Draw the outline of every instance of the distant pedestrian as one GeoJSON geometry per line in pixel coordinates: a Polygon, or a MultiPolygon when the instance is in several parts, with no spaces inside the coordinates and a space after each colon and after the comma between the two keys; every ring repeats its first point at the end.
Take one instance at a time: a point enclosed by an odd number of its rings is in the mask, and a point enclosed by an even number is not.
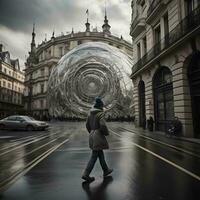
{"type": "Polygon", "coordinates": [[[147,125],[150,132],[151,131],[152,133],[153,129],[154,121],[152,116],[151,115],[147,121],[147,125]]]}
{"type": "Polygon", "coordinates": [[[145,131],[146,127],[146,118],[145,116],[142,120],[142,127],[145,131]]]}
{"type": "Polygon", "coordinates": [[[105,136],[109,135],[109,132],[107,127],[105,123],[104,116],[103,108],[104,104],[101,98],[97,97],[95,100],[95,104],[93,108],[90,111],[90,113],[87,119],[86,126],[87,129],[89,133],[89,147],[90,147],[92,151],[92,155],[82,176],[82,179],[87,180],[85,181],[91,182],[95,180],[95,178],[89,176],[96,162],[96,161],[98,157],[103,171],[103,177],[107,176],[112,173],[113,169],[108,168],[104,157],[104,153],[103,150],[109,148],[109,146],[105,136]]]}

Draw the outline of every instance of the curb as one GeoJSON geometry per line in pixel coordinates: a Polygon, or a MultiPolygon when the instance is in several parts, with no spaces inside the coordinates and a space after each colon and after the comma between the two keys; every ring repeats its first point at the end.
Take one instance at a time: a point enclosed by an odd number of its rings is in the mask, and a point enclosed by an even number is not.
{"type": "MultiPolygon", "coordinates": [[[[184,141],[192,143],[199,145],[200,145],[200,139],[192,138],[181,137],[173,136],[169,135],[170,136],[168,137],[166,136],[169,136],[164,133],[164,132],[155,131],[151,132],[147,130],[144,131],[144,129],[142,133],[139,133],[150,137],[152,134],[157,135],[159,135],[165,138],[171,138],[172,139],[184,141]]],[[[134,131],[140,130],[141,132],[141,129],[140,128],[132,129],[127,129],[126,127],[127,130],[134,131]]]]}

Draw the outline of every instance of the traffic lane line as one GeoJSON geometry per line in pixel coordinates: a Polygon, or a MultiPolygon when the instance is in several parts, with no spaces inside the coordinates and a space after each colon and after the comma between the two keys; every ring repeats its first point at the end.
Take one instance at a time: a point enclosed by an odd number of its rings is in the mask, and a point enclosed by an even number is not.
{"type": "Polygon", "coordinates": [[[199,176],[200,176],[200,170],[198,166],[200,166],[200,159],[197,158],[193,156],[187,154],[181,151],[178,151],[172,148],[170,148],[166,146],[143,138],[137,137],[136,138],[134,134],[129,134],[129,132],[125,131],[127,132],[123,132],[119,133],[123,138],[127,138],[132,141],[141,146],[146,148],[151,151],[156,153],[161,156],[169,160],[186,169],[199,176]]]}
{"type": "Polygon", "coordinates": [[[124,129],[124,130],[132,134],[132,135],[134,134],[142,138],[147,139],[153,142],[158,143],[162,145],[164,145],[171,148],[175,149],[175,150],[183,152],[187,154],[195,157],[199,159],[200,159],[200,156],[199,155],[192,152],[184,149],[182,148],[177,147],[173,145],[163,142],[162,142],[158,140],[156,140],[150,137],[138,134],[130,130],[122,128],[124,129]]]}
{"type": "MultiPolygon", "coordinates": [[[[176,168],[190,176],[199,181],[200,181],[200,176],[197,175],[182,167],[169,160],[168,160],[165,158],[145,148],[139,145],[134,142],[129,140],[129,142],[130,142],[135,146],[152,155],[165,162],[176,168]]],[[[111,130],[112,133],[117,136],[124,139],[121,135],[111,130]]],[[[126,137],[125,139],[127,139],[126,137]]]]}
{"type": "Polygon", "coordinates": [[[42,154],[38,157],[33,160],[29,163],[28,163],[24,169],[13,177],[10,177],[8,181],[7,179],[7,184],[6,184],[0,188],[0,193],[4,192],[6,190],[20,178],[23,176],[29,171],[43,160],[46,158],[57,149],[70,140],[68,139],[65,140],[59,144],[53,147],[42,154]]]}
{"type": "MultiPolygon", "coordinates": [[[[56,133],[50,135],[46,135],[38,138],[37,137],[34,139],[28,142],[26,140],[25,143],[23,142],[18,145],[16,144],[15,143],[14,148],[8,150],[1,153],[0,152],[0,156],[2,156],[8,153],[23,147],[31,144],[36,142],[44,140],[44,139],[55,135],[59,133],[60,132],[56,132],[56,133]]],[[[7,149],[6,147],[4,150],[7,149]]]]}
{"type": "MultiPolygon", "coordinates": [[[[184,145],[184,143],[187,143],[191,148],[191,146],[192,144],[192,148],[193,149],[189,151],[179,147],[173,145],[171,146],[175,146],[174,147],[182,149],[188,152],[190,152],[195,156],[200,158],[199,154],[198,153],[200,152],[194,153],[194,151],[192,151],[193,150],[195,150],[194,146],[197,146],[199,149],[200,145],[195,144],[197,143],[193,144],[195,143],[191,144],[192,143],[191,142],[179,140],[175,138],[171,138],[172,139],[171,141],[177,140],[180,142],[178,143],[184,145]]],[[[141,136],[149,138],[153,140],[154,140],[154,138],[149,136],[146,136],[145,134],[136,132],[138,130],[132,130],[125,128],[120,127],[120,129],[125,130],[134,134],[143,137],[141,136]]],[[[163,139],[169,139],[169,138],[163,137],[163,139]]],[[[163,142],[169,145],[170,145],[172,144],[169,144],[165,142],[163,142]]]]}
{"type": "MultiPolygon", "coordinates": [[[[26,160],[29,158],[27,157],[34,153],[35,155],[35,152],[40,151],[41,151],[42,148],[44,148],[52,143],[57,141],[63,137],[64,136],[60,136],[60,137],[55,138],[52,140],[51,140],[44,144],[40,146],[25,154],[23,156],[16,159],[12,160],[12,163],[9,163],[9,167],[10,166],[14,166],[16,162],[23,159],[23,158],[27,158],[26,160]]],[[[17,170],[12,174],[15,174],[19,172],[17,171],[22,171],[20,170],[25,168],[24,167],[20,167],[22,168],[17,170]]],[[[7,168],[8,171],[9,169],[7,165],[8,165],[8,163],[3,163],[6,164],[7,168]]],[[[39,155],[36,155],[36,159],[38,156],[39,155]]],[[[0,186],[2,183],[1,181],[0,186]]]]}

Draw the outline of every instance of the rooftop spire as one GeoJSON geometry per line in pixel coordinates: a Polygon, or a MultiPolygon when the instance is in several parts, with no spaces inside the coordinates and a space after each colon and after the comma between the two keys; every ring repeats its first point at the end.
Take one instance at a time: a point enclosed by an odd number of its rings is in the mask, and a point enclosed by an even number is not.
{"type": "Polygon", "coordinates": [[[52,35],[51,39],[54,39],[55,37],[55,33],[54,29],[52,35]]]}
{"type": "Polygon", "coordinates": [[[29,53],[29,57],[27,59],[27,63],[30,63],[28,64],[33,63],[37,63],[38,61],[35,54],[36,52],[35,35],[36,37],[35,30],[35,22],[33,25],[32,36],[31,47],[31,51],[29,53]]]}
{"type": "Polygon", "coordinates": [[[36,45],[35,44],[35,35],[36,37],[35,30],[35,22],[33,25],[32,37],[31,48],[31,52],[34,52],[35,50],[36,45]]]}
{"type": "Polygon", "coordinates": [[[105,1],[105,19],[107,19],[107,13],[106,4],[106,0],[105,1]]]}
{"type": "Polygon", "coordinates": [[[110,29],[111,27],[108,22],[107,13],[106,4],[106,0],[105,1],[105,12],[104,23],[102,27],[103,31],[104,32],[108,34],[110,34],[110,29]]]}
{"type": "Polygon", "coordinates": [[[90,28],[89,17],[89,10],[87,8],[86,12],[87,16],[87,22],[85,24],[86,28],[86,32],[90,32],[90,28]]]}
{"type": "Polygon", "coordinates": [[[55,26],[53,26],[53,30],[51,39],[54,39],[55,37],[55,26]]]}

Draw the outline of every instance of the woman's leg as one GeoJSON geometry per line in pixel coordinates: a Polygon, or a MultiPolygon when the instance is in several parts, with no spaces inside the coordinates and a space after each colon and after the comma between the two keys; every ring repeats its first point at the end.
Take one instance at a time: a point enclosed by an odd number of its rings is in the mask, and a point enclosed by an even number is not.
{"type": "Polygon", "coordinates": [[[93,149],[91,157],[88,163],[84,173],[85,175],[89,176],[89,175],[91,172],[95,164],[98,157],[98,151],[94,151],[93,149]]]}
{"type": "Polygon", "coordinates": [[[108,167],[106,163],[103,150],[99,150],[98,153],[99,160],[102,168],[104,172],[108,170],[108,167]]]}

